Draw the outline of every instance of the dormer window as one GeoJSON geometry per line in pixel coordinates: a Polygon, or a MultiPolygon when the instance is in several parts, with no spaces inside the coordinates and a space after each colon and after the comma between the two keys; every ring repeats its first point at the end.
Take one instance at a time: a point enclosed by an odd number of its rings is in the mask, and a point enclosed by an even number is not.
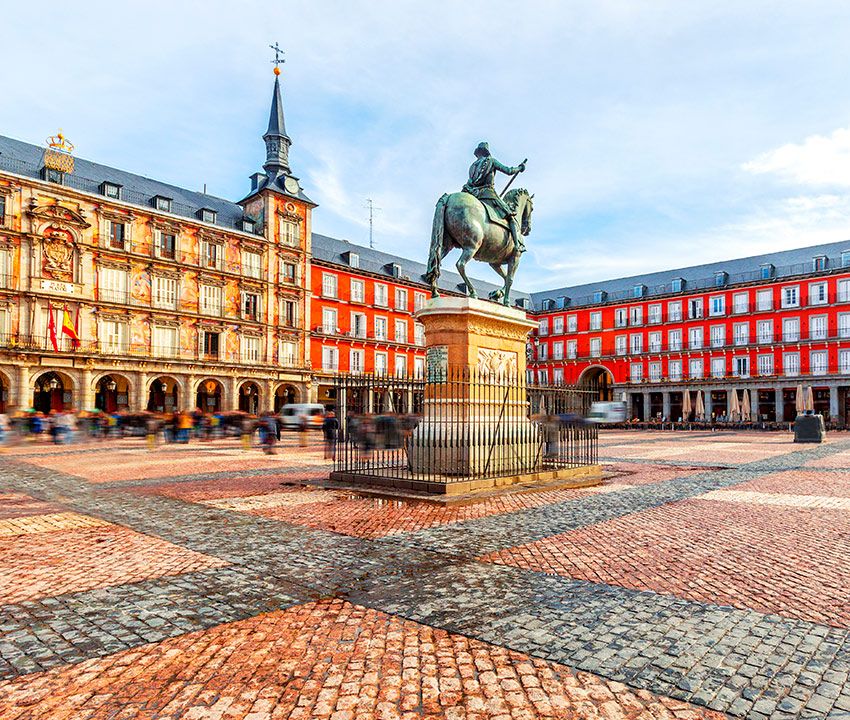
{"type": "Polygon", "coordinates": [[[252,233],[252,235],[255,231],[255,224],[253,220],[247,218],[243,218],[240,222],[240,228],[243,232],[252,233]]]}
{"type": "Polygon", "coordinates": [[[827,268],[827,256],[817,256],[813,258],[813,271],[817,272],[821,271],[825,271],[827,268]]]}
{"type": "Polygon", "coordinates": [[[570,298],[566,296],[560,296],[558,299],[558,304],[559,308],[563,309],[568,307],[570,303],[570,298]]]}
{"type": "Polygon", "coordinates": [[[760,266],[760,279],[765,280],[771,279],[774,275],[774,265],[767,263],[760,266]]]}
{"type": "Polygon", "coordinates": [[[527,299],[525,298],[517,298],[515,302],[516,306],[523,309],[527,309],[528,305],[527,299]]]}
{"type": "Polygon", "coordinates": [[[397,278],[401,277],[401,265],[397,263],[392,263],[389,265],[392,276],[397,278]]]}
{"type": "Polygon", "coordinates": [[[42,170],[42,177],[45,181],[55,183],[60,185],[64,183],[64,173],[58,170],[52,168],[44,167],[42,170]]]}
{"type": "Polygon", "coordinates": [[[202,208],[198,211],[197,215],[199,219],[206,223],[214,224],[216,222],[217,214],[214,210],[207,208],[202,208]]]}
{"type": "Polygon", "coordinates": [[[850,250],[846,250],[841,252],[841,267],[850,267],[850,250]]]}
{"type": "Polygon", "coordinates": [[[607,292],[603,291],[597,291],[593,293],[593,303],[600,303],[604,302],[607,298],[607,292]]]}
{"type": "Polygon", "coordinates": [[[550,299],[546,299],[543,303],[543,310],[547,311],[551,311],[555,309],[555,304],[554,300],[550,299]]]}
{"type": "Polygon", "coordinates": [[[684,279],[680,278],[674,278],[671,282],[671,292],[682,292],[684,288],[685,284],[684,279]]]}
{"type": "Polygon", "coordinates": [[[728,274],[724,271],[720,271],[715,273],[714,278],[714,283],[716,287],[722,287],[726,285],[728,281],[728,274]]]}
{"type": "Polygon", "coordinates": [[[357,269],[360,267],[359,261],[360,259],[358,254],[350,251],[346,253],[347,262],[350,267],[357,269]]]}
{"type": "Polygon", "coordinates": [[[104,181],[101,185],[101,193],[106,197],[113,199],[120,199],[122,186],[118,184],[104,181]]]}
{"type": "Polygon", "coordinates": [[[157,195],[153,197],[152,202],[155,209],[159,211],[168,212],[172,212],[172,199],[164,196],[157,195]]]}
{"type": "Polygon", "coordinates": [[[641,284],[633,286],[633,298],[640,298],[644,296],[646,292],[646,286],[641,284]]]}

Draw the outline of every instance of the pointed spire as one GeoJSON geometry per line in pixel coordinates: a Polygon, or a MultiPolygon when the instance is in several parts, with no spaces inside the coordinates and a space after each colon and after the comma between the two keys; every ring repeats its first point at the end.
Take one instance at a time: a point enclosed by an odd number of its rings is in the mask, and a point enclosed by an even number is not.
{"type": "Polygon", "coordinates": [[[290,172],[288,157],[288,152],[292,142],[286,133],[284,116],[279,79],[279,68],[275,67],[275,81],[268,128],[263,137],[266,145],[267,156],[263,167],[270,177],[290,172]]]}

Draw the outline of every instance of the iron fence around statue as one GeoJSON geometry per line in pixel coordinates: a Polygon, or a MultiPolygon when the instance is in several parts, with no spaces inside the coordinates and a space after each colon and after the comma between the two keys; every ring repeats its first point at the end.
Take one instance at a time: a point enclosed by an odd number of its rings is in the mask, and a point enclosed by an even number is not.
{"type": "Polygon", "coordinates": [[[334,456],[334,473],[390,479],[448,483],[480,478],[507,477],[594,465],[598,462],[597,427],[585,421],[594,394],[571,387],[529,385],[512,376],[501,376],[471,368],[445,369],[426,378],[363,374],[339,374],[335,380],[336,410],[340,425],[334,456]]]}

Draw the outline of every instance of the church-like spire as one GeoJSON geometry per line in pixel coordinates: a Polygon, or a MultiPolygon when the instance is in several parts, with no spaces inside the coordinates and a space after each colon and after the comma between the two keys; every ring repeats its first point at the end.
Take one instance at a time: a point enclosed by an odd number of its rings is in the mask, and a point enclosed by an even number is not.
{"type": "Polygon", "coordinates": [[[266,160],[263,166],[269,176],[290,172],[288,154],[291,140],[286,133],[283,107],[281,96],[279,77],[279,68],[275,66],[275,81],[268,128],[263,137],[266,147],[266,160]]]}

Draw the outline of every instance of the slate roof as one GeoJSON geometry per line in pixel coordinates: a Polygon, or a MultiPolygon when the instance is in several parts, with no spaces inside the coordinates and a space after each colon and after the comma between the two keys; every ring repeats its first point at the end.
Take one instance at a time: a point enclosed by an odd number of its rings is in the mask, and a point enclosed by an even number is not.
{"type": "Polygon", "coordinates": [[[731,285],[756,281],[760,279],[761,266],[767,264],[774,265],[773,278],[797,276],[813,272],[813,258],[821,256],[827,257],[827,271],[842,267],[841,253],[850,250],[850,240],[848,240],[704,264],[590,283],[531,293],[533,309],[540,310],[546,300],[554,300],[556,309],[561,309],[560,297],[570,298],[567,308],[594,304],[593,294],[599,291],[607,292],[607,301],[631,299],[636,285],[646,286],[645,297],[672,293],[671,283],[675,278],[684,280],[684,291],[716,289],[715,281],[716,273],[723,272],[728,274],[726,285],[731,285]]]}
{"type": "MultiPolygon", "coordinates": [[[[348,267],[348,259],[345,253],[354,252],[359,256],[359,268],[368,272],[385,276],[389,279],[393,278],[391,265],[395,263],[401,266],[400,278],[419,284],[425,285],[424,273],[428,267],[423,263],[355,244],[348,241],[312,233],[312,257],[319,260],[348,267]]],[[[448,292],[460,292],[459,285],[463,280],[457,273],[442,269],[437,287],[448,292]]],[[[488,293],[502,286],[470,278],[481,298],[486,298],[488,293]]],[[[511,305],[519,298],[529,299],[528,293],[511,291],[511,305]]]]}

